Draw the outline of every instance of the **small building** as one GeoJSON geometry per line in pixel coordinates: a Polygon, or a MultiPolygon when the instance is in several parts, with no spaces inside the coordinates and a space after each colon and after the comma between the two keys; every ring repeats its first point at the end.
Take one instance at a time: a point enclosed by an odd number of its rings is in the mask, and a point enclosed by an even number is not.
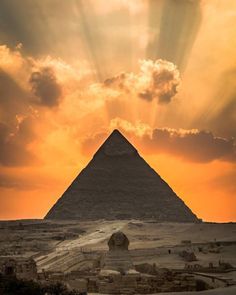
{"type": "Polygon", "coordinates": [[[32,258],[18,257],[2,256],[4,257],[0,257],[0,273],[4,275],[11,276],[15,276],[19,279],[36,279],[37,277],[37,267],[35,262],[32,258]]]}

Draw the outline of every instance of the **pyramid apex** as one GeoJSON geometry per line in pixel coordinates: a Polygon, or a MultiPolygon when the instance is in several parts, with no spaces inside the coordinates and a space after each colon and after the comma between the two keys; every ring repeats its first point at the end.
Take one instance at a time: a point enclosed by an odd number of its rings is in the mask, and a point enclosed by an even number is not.
{"type": "Polygon", "coordinates": [[[114,129],[105,141],[98,150],[96,154],[95,155],[102,153],[108,156],[113,156],[130,155],[136,153],[137,153],[137,151],[134,147],[118,129],[114,129]]]}
{"type": "Polygon", "coordinates": [[[112,133],[117,133],[115,132],[120,133],[121,133],[117,128],[113,130],[112,133]]]}
{"type": "Polygon", "coordinates": [[[114,134],[121,135],[123,137],[125,136],[118,130],[120,129],[114,129],[111,133],[110,135],[114,134]]]}

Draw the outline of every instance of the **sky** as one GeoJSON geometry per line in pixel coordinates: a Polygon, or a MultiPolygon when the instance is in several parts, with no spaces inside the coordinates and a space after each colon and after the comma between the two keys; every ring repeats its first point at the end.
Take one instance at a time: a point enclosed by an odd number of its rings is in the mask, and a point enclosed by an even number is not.
{"type": "Polygon", "coordinates": [[[224,222],[236,221],[236,83],[236,0],[66,0],[0,0],[0,219],[43,218],[72,181],[87,164],[102,143],[114,128],[118,128],[135,146],[141,155],[168,183],[198,217],[206,221],[224,222]]]}

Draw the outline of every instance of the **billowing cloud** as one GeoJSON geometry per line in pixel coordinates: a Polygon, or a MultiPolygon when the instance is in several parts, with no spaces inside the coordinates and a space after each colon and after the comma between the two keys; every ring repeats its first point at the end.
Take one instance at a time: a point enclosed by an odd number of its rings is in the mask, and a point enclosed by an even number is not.
{"type": "Polygon", "coordinates": [[[180,157],[185,160],[189,161],[198,162],[209,162],[215,160],[229,161],[236,162],[236,146],[234,140],[217,137],[214,136],[211,132],[202,130],[180,130],[165,128],[158,128],[153,130],[152,136],[150,138],[146,137],[144,140],[144,143],[151,152],[157,152],[169,153],[176,156],[180,157]]]}
{"type": "Polygon", "coordinates": [[[110,121],[110,123],[109,127],[110,131],[117,129],[124,131],[127,134],[131,136],[133,136],[133,135],[139,138],[141,138],[144,136],[151,136],[152,132],[152,131],[151,127],[147,124],[140,121],[135,121],[137,122],[132,123],[126,120],[119,118],[115,118],[110,121]]]}
{"type": "Polygon", "coordinates": [[[0,70],[0,89],[1,93],[0,100],[0,112],[1,116],[0,123],[0,165],[9,166],[17,166],[32,163],[35,159],[28,147],[29,143],[33,140],[34,136],[33,126],[34,120],[31,114],[28,102],[29,96],[27,93],[9,74],[2,70],[0,70]]]}
{"type": "Polygon", "coordinates": [[[32,145],[40,137],[35,130],[36,125],[40,123],[40,116],[43,116],[44,110],[38,107],[42,105],[48,107],[48,109],[59,104],[61,100],[61,88],[57,82],[53,69],[53,65],[52,60],[48,60],[49,66],[46,67],[47,61],[41,61],[22,55],[20,51],[20,46],[11,51],[7,46],[0,46],[0,90],[1,94],[0,99],[0,165],[5,166],[23,166],[33,164],[37,161],[32,145]],[[29,77],[32,88],[33,96],[29,86],[29,77]],[[40,71],[34,71],[35,68],[40,68],[40,71]]]}
{"type": "Polygon", "coordinates": [[[32,87],[32,91],[34,94],[36,98],[36,103],[43,106],[52,107],[56,106],[60,103],[61,93],[62,95],[62,90],[60,86],[57,81],[55,74],[51,68],[43,68],[39,71],[37,71],[32,73],[29,81],[32,87]]]}
{"type": "Polygon", "coordinates": [[[173,97],[177,94],[177,90],[180,83],[180,76],[179,72],[177,68],[173,63],[160,59],[155,61],[149,60],[140,60],[140,69],[137,74],[131,73],[122,73],[119,75],[109,78],[104,81],[104,86],[111,88],[118,88],[121,92],[134,94],[139,97],[148,101],[157,100],[158,103],[169,103],[173,97]]]}
{"type": "Polygon", "coordinates": [[[1,120],[7,121],[7,122],[11,121],[15,121],[15,118],[16,114],[25,114],[27,111],[27,92],[15,81],[13,77],[4,71],[5,70],[0,69],[0,93],[1,91],[0,100],[0,108],[1,120]]]}
{"type": "Polygon", "coordinates": [[[114,129],[118,129],[122,132],[141,150],[148,154],[170,154],[180,158],[185,161],[191,162],[206,163],[216,160],[236,163],[236,145],[233,139],[228,139],[214,136],[212,132],[208,131],[194,129],[186,130],[182,129],[160,128],[151,129],[149,125],[138,121],[134,123],[128,121],[120,118],[116,118],[110,121],[110,131],[106,133],[105,132],[96,134],[96,135],[86,139],[82,145],[83,150],[89,153],[96,150],[109,133],[114,129]]]}
{"type": "Polygon", "coordinates": [[[141,63],[141,73],[143,73],[143,79],[147,85],[142,92],[138,93],[140,97],[148,100],[157,99],[159,103],[169,103],[173,97],[177,94],[177,88],[180,82],[179,72],[176,67],[173,63],[162,60],[158,60],[154,62],[150,60],[141,63]]]}

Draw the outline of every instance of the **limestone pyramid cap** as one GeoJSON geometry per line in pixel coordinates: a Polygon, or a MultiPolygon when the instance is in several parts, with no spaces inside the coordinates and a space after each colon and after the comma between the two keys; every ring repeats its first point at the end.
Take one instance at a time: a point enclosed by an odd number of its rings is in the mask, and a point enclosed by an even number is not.
{"type": "Polygon", "coordinates": [[[134,147],[118,129],[114,129],[112,132],[98,150],[96,154],[95,155],[102,153],[108,156],[115,156],[130,155],[136,153],[137,153],[137,151],[134,147]]]}

